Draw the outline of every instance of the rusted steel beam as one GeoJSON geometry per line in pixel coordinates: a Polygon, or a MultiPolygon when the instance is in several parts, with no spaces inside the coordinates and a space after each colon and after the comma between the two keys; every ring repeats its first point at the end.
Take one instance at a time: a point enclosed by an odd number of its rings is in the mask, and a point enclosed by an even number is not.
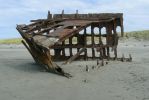
{"type": "Polygon", "coordinates": [[[36,63],[39,64],[39,63],[34,55],[31,50],[27,45],[23,39],[22,41],[21,41],[23,45],[24,45],[31,55],[36,63]]]}
{"type": "MultiPolygon", "coordinates": [[[[65,56],[66,55],[65,50],[65,48],[62,48],[62,55],[65,56]]],[[[65,41],[63,41],[62,44],[63,47],[65,45],[65,41]]]]}
{"type": "Polygon", "coordinates": [[[77,53],[67,60],[64,64],[69,64],[70,63],[77,58],[80,54],[86,50],[84,47],[83,49],[82,49],[77,53]]]}
{"type": "Polygon", "coordinates": [[[123,21],[123,17],[121,17],[120,20],[121,31],[121,35],[123,38],[124,34],[124,30],[123,21]]]}
{"type": "MultiPolygon", "coordinates": [[[[95,43],[94,38],[94,28],[92,24],[91,27],[91,42],[94,48],[95,43]]],[[[95,56],[95,51],[93,47],[92,49],[92,57],[94,60],[95,56]]]]}
{"type": "Polygon", "coordinates": [[[48,11],[47,19],[52,19],[52,13],[51,15],[50,11],[48,11]]]}
{"type": "MultiPolygon", "coordinates": [[[[103,13],[97,14],[99,13],[95,14],[96,13],[92,14],[78,14],[78,18],[83,19],[103,19],[112,18],[110,17],[115,18],[119,18],[124,15],[121,13],[103,13]]],[[[64,18],[75,19],[75,15],[77,14],[63,14],[63,19],[64,18]]],[[[62,14],[56,14],[52,17],[55,19],[60,19],[62,15],[62,14]]]]}
{"type": "MultiPolygon", "coordinates": [[[[85,27],[84,30],[84,49],[87,45],[87,31],[85,27]]],[[[84,59],[87,60],[87,55],[88,57],[87,52],[87,47],[84,53],[84,59]]]]}
{"type": "MultiPolygon", "coordinates": [[[[72,50],[72,46],[71,48],[70,46],[69,51],[70,56],[72,56],[73,55],[72,50]]],[[[72,37],[70,37],[69,40],[69,45],[72,45],[72,37]]]]}

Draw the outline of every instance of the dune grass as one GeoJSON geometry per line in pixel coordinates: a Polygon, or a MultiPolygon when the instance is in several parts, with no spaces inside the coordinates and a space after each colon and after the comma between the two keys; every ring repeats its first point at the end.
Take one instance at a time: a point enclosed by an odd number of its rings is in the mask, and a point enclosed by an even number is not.
{"type": "Polygon", "coordinates": [[[21,40],[23,39],[20,38],[15,38],[11,39],[4,39],[0,40],[0,44],[21,44],[21,40]]]}
{"type": "MultiPolygon", "coordinates": [[[[137,31],[127,32],[125,33],[125,37],[129,38],[132,37],[136,39],[138,39],[149,40],[149,30],[145,30],[143,31],[137,31]]],[[[15,38],[11,39],[4,39],[0,40],[0,44],[21,44],[21,40],[23,39],[20,38],[15,38]]],[[[76,38],[72,40],[76,42],[78,40],[76,38]]],[[[96,41],[96,38],[95,39],[96,41]]],[[[68,40],[67,41],[68,43],[68,40]]]]}
{"type": "Polygon", "coordinates": [[[142,31],[138,31],[126,32],[125,35],[127,38],[132,37],[136,39],[138,39],[149,40],[149,30],[146,30],[142,31]]]}

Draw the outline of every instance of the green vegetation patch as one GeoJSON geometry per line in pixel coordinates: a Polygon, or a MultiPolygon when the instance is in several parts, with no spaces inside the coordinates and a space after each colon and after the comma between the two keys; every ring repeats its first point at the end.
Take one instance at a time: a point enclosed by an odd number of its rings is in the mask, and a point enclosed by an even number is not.
{"type": "MultiPolygon", "coordinates": [[[[149,40],[149,30],[146,30],[142,31],[138,31],[126,32],[125,35],[127,38],[134,37],[132,38],[138,39],[149,40]]],[[[21,44],[21,40],[23,39],[20,38],[15,38],[11,39],[4,39],[0,40],[0,44],[21,44]]],[[[77,43],[77,38],[73,38],[73,40],[72,41],[76,43],[77,43]]],[[[95,41],[100,41],[96,38],[98,37],[95,37],[95,41]]],[[[87,37],[87,41],[90,41],[89,37],[88,39],[87,37]]],[[[66,43],[68,43],[68,39],[67,38],[66,43]]]]}
{"type": "Polygon", "coordinates": [[[23,39],[20,38],[15,38],[11,39],[4,39],[0,40],[0,44],[21,44],[21,40],[23,39]]]}
{"type": "Polygon", "coordinates": [[[145,30],[143,31],[139,31],[127,32],[126,31],[125,36],[129,38],[130,37],[135,37],[133,38],[138,39],[149,40],[149,30],[145,30]]]}

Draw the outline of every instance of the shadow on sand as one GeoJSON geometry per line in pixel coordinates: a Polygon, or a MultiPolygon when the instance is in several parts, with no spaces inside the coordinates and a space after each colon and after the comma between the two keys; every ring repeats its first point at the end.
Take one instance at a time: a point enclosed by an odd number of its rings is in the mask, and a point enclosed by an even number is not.
{"type": "Polygon", "coordinates": [[[64,76],[63,75],[56,73],[53,71],[46,71],[44,67],[44,66],[39,65],[34,62],[34,61],[27,60],[23,59],[25,60],[19,60],[15,61],[17,60],[12,60],[7,62],[6,65],[7,66],[10,68],[14,68],[13,69],[28,73],[39,73],[37,72],[41,73],[40,72],[48,73],[60,76],[64,76]]]}

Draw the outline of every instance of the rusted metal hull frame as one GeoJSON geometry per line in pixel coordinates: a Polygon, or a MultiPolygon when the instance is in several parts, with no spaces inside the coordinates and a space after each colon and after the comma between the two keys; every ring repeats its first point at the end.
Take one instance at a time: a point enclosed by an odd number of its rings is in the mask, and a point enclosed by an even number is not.
{"type": "Polygon", "coordinates": [[[53,15],[53,18],[49,11],[47,19],[31,20],[32,23],[28,25],[17,25],[17,29],[23,38],[22,42],[27,49],[30,53],[35,61],[37,63],[44,66],[47,71],[51,71],[56,73],[67,77],[71,77],[71,75],[67,73],[65,73],[61,67],[60,67],[55,63],[54,63],[52,59],[58,59],[62,57],[63,57],[67,58],[66,63],[70,63],[74,60],[81,58],[83,56],[84,60],[87,60],[91,58],[94,59],[98,58],[99,59],[103,60],[104,59],[113,60],[130,61],[133,59],[131,58],[117,58],[118,35],[116,31],[117,26],[121,26],[121,34],[123,37],[123,14],[119,13],[114,14],[110,13],[94,14],[78,14],[78,12],[75,13],[77,14],[64,14],[64,11],[62,11],[62,14],[57,14],[53,15]],[[114,58],[110,57],[110,49],[112,49],[114,53],[115,57],[114,58]],[[90,34],[87,33],[87,29],[90,25],[91,29],[91,30],[90,34]],[[106,32],[104,35],[101,31],[104,26],[106,30],[106,32]],[[69,50],[69,54],[70,56],[68,57],[65,50],[67,47],[69,50]],[[52,48],[55,52],[53,56],[51,55],[50,51],[52,48]],[[93,30],[98,27],[99,32],[97,35],[95,31],[93,30]],[[77,44],[73,44],[73,40],[74,36],[76,39],[77,44]],[[73,55],[73,49],[77,49],[77,53],[73,55]],[[88,50],[90,48],[92,52],[90,57],[88,51],[88,50]],[[107,39],[105,44],[104,45],[103,38],[107,39]],[[81,36],[80,32],[82,31],[84,30],[83,34],[81,36]],[[95,39],[98,39],[98,43],[95,43],[95,39]],[[96,52],[100,54],[97,58],[97,56],[96,52]],[[87,38],[91,38],[91,40],[89,41],[87,39],[87,38]],[[68,38],[68,44],[66,41],[68,38]],[[87,43],[91,42],[91,45],[87,43]],[[82,55],[80,54],[85,53],[82,55]]]}
{"type": "Polygon", "coordinates": [[[23,33],[23,31],[21,31],[20,26],[17,26],[17,30],[18,30],[24,39],[25,40],[22,40],[23,45],[25,46],[32,56],[36,63],[41,65],[44,66],[44,67],[46,70],[47,71],[53,72],[63,76],[68,77],[66,78],[73,77],[68,73],[64,72],[62,68],[57,65],[57,64],[52,61],[50,53],[50,50],[45,48],[41,48],[35,44],[34,43],[34,42],[29,40],[24,36],[22,35],[23,33]]]}

